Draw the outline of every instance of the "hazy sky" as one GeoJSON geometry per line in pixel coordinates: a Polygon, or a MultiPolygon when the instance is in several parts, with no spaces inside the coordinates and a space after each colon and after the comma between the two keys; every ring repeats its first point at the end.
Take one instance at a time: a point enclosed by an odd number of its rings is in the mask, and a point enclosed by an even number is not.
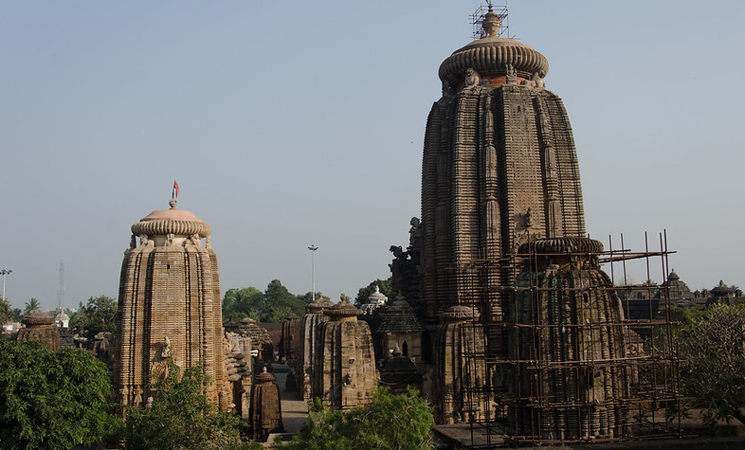
{"type": "MultiPolygon", "coordinates": [[[[45,308],[56,307],[59,264],[64,261],[66,277],[65,307],[95,295],[117,296],[121,260],[130,240],[130,226],[155,209],[166,209],[174,177],[180,184],[179,208],[190,210],[213,227],[212,244],[219,259],[222,289],[253,286],[263,290],[272,279],[279,279],[295,294],[311,290],[311,244],[316,244],[316,286],[335,301],[342,292],[352,296],[372,280],[389,277],[390,245],[408,245],[409,218],[420,215],[420,167],[425,120],[432,103],[441,96],[437,68],[450,53],[471,41],[470,15],[479,5],[478,1],[413,0],[341,1],[148,1],[0,0],[0,268],[14,270],[7,278],[7,296],[17,308],[35,296],[45,308]]],[[[656,249],[658,232],[667,229],[671,266],[692,289],[713,287],[719,280],[745,286],[745,242],[742,238],[745,150],[745,61],[745,1],[608,1],[512,0],[510,4],[510,33],[547,56],[550,63],[546,86],[564,99],[573,126],[582,177],[588,233],[604,242],[624,232],[627,247],[640,251],[644,231],[650,231],[656,249]]],[[[661,282],[657,266],[651,278],[661,282]]]]}

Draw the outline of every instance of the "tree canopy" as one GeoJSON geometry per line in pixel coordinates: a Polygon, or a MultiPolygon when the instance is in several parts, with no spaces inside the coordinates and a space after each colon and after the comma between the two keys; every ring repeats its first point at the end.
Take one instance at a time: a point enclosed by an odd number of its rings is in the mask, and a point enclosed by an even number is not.
{"type": "Polygon", "coordinates": [[[41,307],[39,302],[36,298],[32,298],[27,302],[26,303],[23,311],[24,315],[28,315],[29,313],[36,312],[40,311],[40,307],[41,307]]]}
{"type": "Polygon", "coordinates": [[[126,411],[126,420],[122,436],[127,449],[237,449],[264,448],[257,443],[242,443],[240,433],[241,419],[232,413],[217,411],[202,393],[203,386],[209,383],[208,377],[204,375],[201,366],[193,366],[183,372],[169,359],[166,375],[157,381],[155,397],[151,406],[145,409],[138,407],[128,407],[126,411]]]}
{"type": "Polygon", "coordinates": [[[379,449],[432,449],[434,420],[431,409],[413,388],[406,393],[398,395],[392,394],[384,387],[379,387],[373,396],[373,401],[367,406],[346,411],[330,411],[322,406],[321,401],[317,400],[308,420],[289,444],[282,447],[292,450],[308,449],[313,450],[339,450],[352,448],[379,449]]]}
{"type": "Polygon", "coordinates": [[[8,301],[0,297],[0,325],[4,325],[9,322],[13,320],[14,316],[12,307],[8,301]]]}
{"type": "Polygon", "coordinates": [[[309,293],[301,296],[290,293],[286,287],[278,280],[272,280],[263,293],[254,287],[243,288],[237,289],[233,288],[226,291],[222,302],[223,316],[224,320],[236,321],[246,317],[250,317],[256,320],[267,323],[281,323],[289,313],[293,312],[299,316],[305,313],[306,299],[310,298],[309,293]]]}
{"type": "Polygon", "coordinates": [[[86,305],[80,302],[78,311],[74,313],[70,319],[70,328],[76,330],[80,335],[92,340],[98,332],[107,331],[116,334],[116,319],[118,306],[116,300],[107,296],[101,295],[97,297],[90,297],[87,301],[86,305]]]}
{"type": "Polygon", "coordinates": [[[0,448],[19,449],[35,449],[43,447],[51,449],[66,449],[98,442],[117,431],[120,424],[119,419],[110,413],[107,399],[113,395],[106,366],[87,352],[67,347],[56,353],[38,341],[10,342],[0,340],[0,448]]]}
{"type": "Polygon", "coordinates": [[[745,305],[732,306],[720,304],[709,308],[700,316],[695,315],[686,317],[689,322],[678,331],[679,352],[683,362],[682,373],[683,384],[687,394],[696,399],[698,405],[705,408],[703,419],[706,423],[712,425],[719,419],[729,422],[733,417],[745,425],[745,417],[740,410],[742,403],[740,399],[745,389],[745,305]]]}

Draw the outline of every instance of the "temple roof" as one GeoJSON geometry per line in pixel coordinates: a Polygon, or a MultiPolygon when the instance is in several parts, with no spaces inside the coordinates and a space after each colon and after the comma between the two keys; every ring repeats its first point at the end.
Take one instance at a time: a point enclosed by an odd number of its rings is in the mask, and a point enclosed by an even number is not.
{"type": "Polygon", "coordinates": [[[53,317],[45,313],[39,312],[32,312],[22,318],[21,322],[27,326],[46,325],[52,325],[55,321],[53,317]]]}
{"type": "Polygon", "coordinates": [[[423,329],[412,308],[409,304],[402,296],[398,296],[389,306],[384,309],[382,322],[377,332],[397,332],[401,333],[408,332],[418,332],[423,329]]]}
{"type": "Polygon", "coordinates": [[[480,313],[474,308],[463,305],[455,305],[447,309],[440,317],[446,322],[459,321],[472,320],[477,321],[480,317],[480,313]]]}
{"type": "Polygon", "coordinates": [[[328,315],[332,320],[339,320],[343,318],[355,317],[361,313],[361,311],[352,305],[343,300],[341,302],[328,309],[324,310],[324,314],[328,315]]]}
{"type": "Polygon", "coordinates": [[[144,234],[150,236],[164,236],[170,234],[185,236],[197,234],[202,238],[210,235],[212,230],[210,225],[206,224],[189,211],[176,209],[177,201],[172,199],[169,203],[171,209],[165,210],[155,210],[138,222],[132,225],[132,233],[138,236],[144,234]]]}
{"type": "Polygon", "coordinates": [[[326,297],[321,297],[312,302],[306,305],[306,310],[310,313],[319,313],[326,309],[333,307],[334,303],[326,297]]]}

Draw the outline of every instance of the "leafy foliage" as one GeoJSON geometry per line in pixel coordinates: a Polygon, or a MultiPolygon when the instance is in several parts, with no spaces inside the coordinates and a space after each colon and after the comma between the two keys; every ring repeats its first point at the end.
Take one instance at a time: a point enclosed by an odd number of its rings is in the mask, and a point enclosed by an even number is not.
{"type": "Polygon", "coordinates": [[[126,449],[224,449],[259,448],[246,443],[242,443],[239,428],[241,419],[232,413],[217,411],[202,393],[203,386],[208,385],[209,379],[203,372],[201,366],[194,366],[185,370],[181,377],[181,370],[169,358],[167,374],[156,383],[156,393],[151,407],[144,409],[137,407],[127,407],[123,436],[126,449]]]}
{"type": "Polygon", "coordinates": [[[15,342],[0,341],[0,448],[19,449],[34,449],[42,447],[53,449],[67,449],[100,441],[117,430],[121,421],[114,415],[110,414],[107,398],[114,395],[106,366],[87,352],[71,348],[63,348],[57,353],[37,341],[15,342]]]}
{"type": "Polygon", "coordinates": [[[330,450],[355,448],[386,449],[431,449],[433,442],[432,430],[434,426],[433,413],[415,389],[411,389],[405,394],[398,395],[392,394],[384,387],[379,387],[374,394],[372,403],[368,406],[347,411],[330,411],[324,407],[318,398],[309,419],[300,431],[285,448],[296,450],[306,449],[315,450],[330,450]]]}
{"type": "Polygon", "coordinates": [[[13,320],[13,310],[9,302],[1,297],[0,298],[0,325],[3,325],[13,320]]]}
{"type": "Polygon", "coordinates": [[[80,335],[92,340],[99,332],[105,331],[110,332],[116,335],[116,318],[118,306],[116,300],[107,296],[102,295],[97,297],[90,297],[85,306],[80,302],[78,311],[74,313],[70,319],[70,328],[77,330],[80,335]]]}
{"type": "Polygon", "coordinates": [[[375,292],[375,286],[379,287],[381,293],[390,299],[394,299],[395,295],[392,289],[392,278],[390,277],[385,280],[377,279],[364,288],[360,288],[355,299],[355,306],[359,307],[367,302],[367,298],[373,293],[375,292]]]}
{"type": "Polygon", "coordinates": [[[272,280],[268,285],[264,293],[253,287],[237,289],[229,289],[225,294],[223,300],[223,319],[237,321],[247,316],[265,323],[281,323],[291,311],[300,316],[305,313],[304,309],[306,304],[305,298],[310,295],[300,296],[291,294],[279,280],[272,280]]]}
{"type": "Polygon", "coordinates": [[[41,306],[39,302],[36,298],[32,298],[27,302],[26,303],[24,309],[24,315],[26,315],[33,312],[37,312],[40,311],[41,306]]]}
{"type": "Polygon", "coordinates": [[[745,388],[745,305],[732,306],[726,305],[716,305],[703,313],[702,317],[695,317],[681,329],[678,335],[680,355],[685,361],[683,369],[683,384],[688,394],[697,400],[698,404],[705,407],[704,420],[712,426],[718,419],[729,422],[733,417],[745,425],[745,417],[740,410],[741,404],[740,399],[745,388]]]}

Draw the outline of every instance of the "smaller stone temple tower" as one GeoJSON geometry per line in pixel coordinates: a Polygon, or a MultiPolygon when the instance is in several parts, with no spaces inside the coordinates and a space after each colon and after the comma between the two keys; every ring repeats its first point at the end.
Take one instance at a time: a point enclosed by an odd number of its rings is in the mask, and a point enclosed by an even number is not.
{"type": "Polygon", "coordinates": [[[268,373],[265,366],[263,372],[254,376],[255,382],[251,389],[250,422],[252,426],[253,439],[260,441],[266,441],[270,433],[280,432],[284,431],[282,421],[279,388],[275,382],[276,378],[273,374],[268,373]]]}
{"type": "Polygon", "coordinates": [[[614,439],[629,435],[630,366],[625,358],[624,324],[620,302],[609,277],[600,269],[597,256],[603,252],[602,243],[588,238],[564,238],[541,239],[521,246],[520,252],[529,256],[517,280],[518,287],[514,309],[508,311],[511,326],[509,330],[510,351],[508,360],[514,362],[498,368],[502,376],[515,376],[519,382],[502,396],[518,434],[546,441],[573,441],[593,439],[614,439]]]}
{"type": "Polygon", "coordinates": [[[314,384],[313,394],[320,397],[331,409],[349,409],[369,404],[379,376],[375,364],[372,335],[367,322],[356,320],[361,311],[346,302],[346,296],[342,295],[342,302],[325,311],[330,321],[323,323],[317,356],[314,360],[313,378],[314,384]]]}
{"type": "Polygon", "coordinates": [[[438,423],[451,424],[465,421],[469,422],[482,420],[488,408],[484,386],[486,382],[485,339],[483,324],[479,323],[480,315],[476,309],[465,305],[457,305],[449,308],[441,315],[441,324],[438,329],[435,359],[435,379],[439,381],[435,386],[434,394],[435,408],[435,416],[438,423]]]}
{"type": "Polygon", "coordinates": [[[300,318],[295,313],[291,312],[285,317],[285,320],[282,325],[279,349],[279,355],[280,359],[285,361],[288,365],[293,366],[297,357],[298,349],[298,339],[300,328],[300,318]]]}
{"type": "Polygon", "coordinates": [[[150,386],[167,368],[167,358],[172,358],[174,363],[183,369],[200,364],[211,381],[205,392],[210,400],[226,408],[231,402],[224,359],[220,286],[216,254],[210,247],[211,227],[188,211],[176,209],[177,200],[171,200],[169,210],[156,210],[133,225],[130,248],[125,251],[121,273],[117,321],[119,333],[116,367],[112,378],[119,402],[132,405],[144,404],[151,395],[150,386]]]}
{"type": "Polygon", "coordinates": [[[59,350],[60,346],[60,335],[57,327],[54,318],[47,314],[40,312],[32,312],[22,319],[25,328],[21,328],[16,335],[16,339],[18,342],[30,340],[34,340],[41,341],[55,352],[59,350]]]}
{"type": "Polygon", "coordinates": [[[329,320],[329,316],[324,314],[324,310],[328,309],[334,306],[333,302],[326,298],[322,297],[307,305],[306,306],[306,312],[300,320],[299,343],[299,354],[296,363],[296,374],[298,398],[310,402],[314,397],[312,390],[313,383],[312,382],[313,362],[318,352],[318,345],[321,335],[322,325],[329,320]]]}
{"type": "Polygon", "coordinates": [[[413,358],[422,358],[422,327],[417,318],[412,308],[403,296],[399,296],[383,310],[383,318],[377,332],[382,343],[382,357],[386,357],[392,355],[397,346],[402,356],[413,358]]]}

